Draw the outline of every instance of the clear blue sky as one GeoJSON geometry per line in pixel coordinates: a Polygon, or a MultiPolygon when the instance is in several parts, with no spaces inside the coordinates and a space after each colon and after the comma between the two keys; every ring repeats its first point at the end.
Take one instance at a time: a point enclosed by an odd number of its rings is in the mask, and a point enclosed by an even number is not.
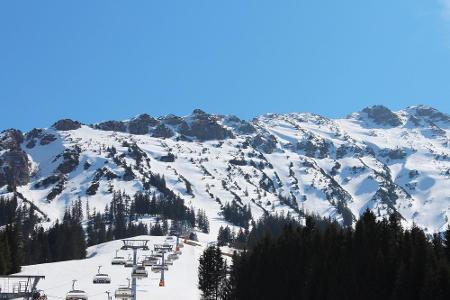
{"type": "Polygon", "coordinates": [[[11,127],[27,130],[33,127],[47,127],[59,118],[68,117],[88,123],[108,119],[124,119],[143,112],[156,116],[171,113],[187,115],[195,108],[248,118],[267,112],[309,111],[332,117],[339,117],[373,104],[383,104],[393,109],[420,103],[433,106],[450,113],[450,0],[396,0],[250,1],[176,0],[114,1],[36,1],[2,0],[0,6],[0,130],[11,127]]]}

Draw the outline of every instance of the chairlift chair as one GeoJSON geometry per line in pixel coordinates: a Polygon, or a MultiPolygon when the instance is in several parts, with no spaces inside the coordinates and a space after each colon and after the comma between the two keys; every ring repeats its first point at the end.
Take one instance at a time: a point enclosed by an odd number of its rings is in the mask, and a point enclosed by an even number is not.
{"type": "Polygon", "coordinates": [[[143,266],[151,266],[157,264],[158,264],[159,260],[158,258],[154,257],[146,257],[143,262],[143,266]]]}
{"type": "Polygon", "coordinates": [[[153,265],[151,268],[152,272],[158,273],[156,272],[161,272],[162,270],[163,269],[167,271],[168,270],[168,266],[167,265],[163,265],[159,264],[160,265],[153,265]]]}
{"type": "Polygon", "coordinates": [[[111,279],[109,275],[108,274],[104,274],[100,273],[101,266],[99,266],[98,269],[98,273],[94,276],[93,281],[94,284],[107,284],[111,283],[111,279]]]}
{"type": "Polygon", "coordinates": [[[170,259],[166,259],[164,262],[165,265],[173,265],[173,261],[170,259]]]}
{"type": "Polygon", "coordinates": [[[116,250],[116,254],[114,258],[111,260],[111,264],[114,265],[125,265],[126,261],[124,257],[120,256],[118,256],[118,251],[120,250],[116,250]]]}
{"type": "Polygon", "coordinates": [[[133,292],[131,288],[130,287],[130,281],[127,277],[128,283],[129,281],[128,286],[123,286],[116,289],[115,294],[115,299],[120,300],[132,300],[133,298],[133,292]]]}
{"type": "Polygon", "coordinates": [[[131,278],[138,278],[136,279],[146,278],[148,277],[148,273],[145,268],[144,266],[136,266],[133,271],[131,276],[133,277],[131,278]]]}
{"type": "Polygon", "coordinates": [[[169,259],[167,260],[173,260],[171,261],[178,259],[179,257],[180,256],[176,253],[170,253],[167,258],[169,259]]]}
{"type": "Polygon", "coordinates": [[[88,300],[88,297],[86,292],[81,290],[76,290],[75,287],[75,282],[78,280],[73,280],[72,286],[72,290],[67,293],[65,299],[68,300],[88,300]]]}
{"type": "Polygon", "coordinates": [[[126,260],[128,261],[126,261],[124,266],[127,267],[133,267],[134,263],[134,262],[130,255],[129,255],[128,259],[126,260]]]}

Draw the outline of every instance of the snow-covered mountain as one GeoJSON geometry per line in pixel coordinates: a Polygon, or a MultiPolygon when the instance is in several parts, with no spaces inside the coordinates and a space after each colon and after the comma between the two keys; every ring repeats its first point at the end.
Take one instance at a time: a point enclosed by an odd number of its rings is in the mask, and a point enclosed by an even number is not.
{"type": "Polygon", "coordinates": [[[145,114],[123,121],[109,121],[88,125],[71,120],[60,120],[47,129],[34,129],[26,133],[11,128],[0,133],[0,194],[10,194],[14,189],[23,201],[36,207],[51,220],[61,217],[66,206],[79,197],[100,211],[111,199],[113,190],[124,190],[129,194],[142,190],[157,191],[150,181],[152,175],[164,175],[167,187],[184,198],[187,204],[205,210],[213,224],[222,222],[221,206],[233,200],[240,205],[249,205],[255,219],[265,213],[288,212],[299,214],[302,210],[334,218],[350,225],[367,207],[380,217],[393,213],[401,214],[405,224],[416,223],[430,233],[444,230],[449,223],[450,211],[450,151],[449,147],[450,127],[450,116],[427,106],[415,106],[394,112],[382,106],[372,106],[342,119],[331,119],[311,113],[267,114],[248,121],[232,116],[215,115],[196,110],[186,118],[172,115],[155,118],[145,114]]]}

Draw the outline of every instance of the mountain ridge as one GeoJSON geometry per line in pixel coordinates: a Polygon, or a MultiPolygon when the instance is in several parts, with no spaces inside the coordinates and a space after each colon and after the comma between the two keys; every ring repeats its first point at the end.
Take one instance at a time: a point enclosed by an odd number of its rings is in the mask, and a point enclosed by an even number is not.
{"type": "Polygon", "coordinates": [[[383,106],[378,105],[365,108],[342,119],[332,119],[311,113],[265,114],[247,121],[234,116],[207,113],[199,109],[184,117],[169,115],[157,117],[141,114],[124,121],[111,120],[87,125],[68,119],[58,120],[50,128],[33,129],[25,133],[11,128],[0,133],[0,194],[7,196],[14,192],[21,194],[25,200],[35,205],[52,220],[59,217],[68,203],[79,197],[101,211],[109,200],[111,188],[132,193],[139,191],[155,192],[155,188],[146,184],[149,174],[159,174],[166,179],[168,188],[181,195],[189,204],[206,210],[211,219],[223,220],[221,209],[225,203],[234,202],[251,207],[255,218],[268,213],[289,213],[299,215],[306,211],[333,218],[350,226],[364,210],[371,209],[381,218],[393,213],[400,214],[405,224],[415,223],[431,233],[444,230],[449,223],[450,199],[444,191],[450,187],[450,151],[448,147],[450,134],[450,116],[431,107],[421,105],[413,106],[394,112],[383,106]]]}

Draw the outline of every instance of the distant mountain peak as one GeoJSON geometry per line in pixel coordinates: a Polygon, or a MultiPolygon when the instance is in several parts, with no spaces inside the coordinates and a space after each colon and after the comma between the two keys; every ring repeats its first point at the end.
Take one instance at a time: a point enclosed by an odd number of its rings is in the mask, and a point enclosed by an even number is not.
{"type": "Polygon", "coordinates": [[[366,115],[368,119],[377,125],[394,127],[401,126],[402,122],[399,116],[386,107],[382,105],[375,105],[364,108],[359,115],[366,115]]]}

